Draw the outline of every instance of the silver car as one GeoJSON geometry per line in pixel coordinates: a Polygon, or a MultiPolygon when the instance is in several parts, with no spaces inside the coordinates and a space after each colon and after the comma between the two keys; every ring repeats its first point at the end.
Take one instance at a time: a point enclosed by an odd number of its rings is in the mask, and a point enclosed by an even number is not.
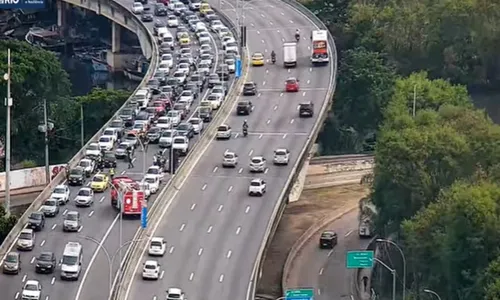
{"type": "Polygon", "coordinates": [[[126,157],[127,151],[128,146],[129,148],[129,143],[125,142],[121,142],[115,151],[115,157],[118,158],[122,158],[126,157]]]}
{"type": "Polygon", "coordinates": [[[45,216],[50,217],[55,217],[59,212],[59,201],[56,199],[47,199],[43,204],[41,209],[45,216]]]}
{"type": "Polygon", "coordinates": [[[80,221],[80,216],[79,212],[75,211],[69,211],[65,216],[63,223],[63,231],[77,231],[79,230],[81,226],[80,221]]]}
{"type": "Polygon", "coordinates": [[[94,201],[93,200],[94,193],[92,189],[87,187],[85,187],[80,189],[75,199],[75,205],[78,206],[90,206],[92,205],[94,201]]]}
{"type": "Polygon", "coordinates": [[[227,151],[226,151],[223,156],[223,160],[222,165],[224,167],[236,167],[238,163],[238,155],[233,152],[227,151]]]}

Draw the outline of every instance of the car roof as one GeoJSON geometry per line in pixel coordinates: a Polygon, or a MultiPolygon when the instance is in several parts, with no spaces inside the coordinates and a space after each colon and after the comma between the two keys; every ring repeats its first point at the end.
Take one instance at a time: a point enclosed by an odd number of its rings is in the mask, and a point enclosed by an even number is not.
{"type": "Polygon", "coordinates": [[[261,178],[254,178],[254,180],[253,178],[251,182],[259,182],[259,183],[263,181],[261,178]]]}
{"type": "Polygon", "coordinates": [[[27,280],[25,285],[29,285],[27,284],[33,285],[31,284],[35,285],[39,285],[39,281],[35,280],[27,280]]]}
{"type": "Polygon", "coordinates": [[[54,188],[67,188],[67,186],[63,184],[59,185],[58,185],[54,188]]]}
{"type": "Polygon", "coordinates": [[[254,160],[252,159],[264,159],[264,157],[262,156],[254,156],[250,159],[254,160]]]}
{"type": "Polygon", "coordinates": [[[69,211],[69,213],[68,211],[66,215],[71,215],[69,214],[73,215],[77,215],[80,213],[76,211],[69,211]]]}
{"type": "Polygon", "coordinates": [[[21,233],[28,233],[32,234],[34,232],[33,229],[26,228],[22,230],[21,233]]]}
{"type": "Polygon", "coordinates": [[[91,188],[87,187],[82,187],[82,189],[81,187],[79,191],[82,190],[86,190],[91,191],[91,188]]]}
{"type": "Polygon", "coordinates": [[[169,288],[167,291],[167,293],[180,294],[182,293],[182,290],[178,288],[169,288]]]}
{"type": "Polygon", "coordinates": [[[283,151],[287,152],[289,151],[285,148],[278,148],[274,151],[277,152],[283,151]]]}
{"type": "Polygon", "coordinates": [[[145,263],[145,265],[158,265],[158,262],[154,260],[147,260],[145,263]]]}
{"type": "Polygon", "coordinates": [[[154,237],[150,240],[153,241],[158,241],[163,242],[164,240],[164,238],[162,237],[154,237]]]}

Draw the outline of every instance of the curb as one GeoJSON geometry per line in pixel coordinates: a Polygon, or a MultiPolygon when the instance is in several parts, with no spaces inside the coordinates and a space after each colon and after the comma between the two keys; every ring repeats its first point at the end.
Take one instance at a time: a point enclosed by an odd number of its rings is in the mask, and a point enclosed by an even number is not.
{"type": "Polygon", "coordinates": [[[284,295],[286,291],[286,285],[289,274],[294,261],[300,252],[313,236],[317,234],[322,228],[335,221],[341,218],[345,215],[357,209],[358,209],[359,205],[357,204],[350,207],[346,210],[340,213],[333,215],[329,215],[324,217],[309,227],[299,238],[294,244],[291,249],[288,255],[283,268],[282,283],[281,282],[283,294],[284,295]]]}

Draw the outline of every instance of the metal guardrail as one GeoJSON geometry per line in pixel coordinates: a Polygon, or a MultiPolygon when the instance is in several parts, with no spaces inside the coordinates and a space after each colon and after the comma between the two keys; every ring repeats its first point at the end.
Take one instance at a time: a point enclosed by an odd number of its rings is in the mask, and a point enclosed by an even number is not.
{"type": "MultiPolygon", "coordinates": [[[[153,74],[158,63],[158,47],[151,31],[141,22],[139,18],[135,15],[127,8],[118,3],[113,1],[113,3],[122,9],[124,14],[128,14],[140,24],[146,33],[151,44],[153,54],[151,58],[149,68],[144,78],[130,97],[124,104],[111,118],[87,143],[80,151],[76,153],[68,163],[70,167],[76,166],[80,159],[85,156],[85,150],[91,142],[96,142],[102,132],[111,122],[119,116],[119,112],[125,107],[127,102],[130,100],[137,90],[145,86],[148,80],[153,74]]],[[[13,227],[0,246],[0,260],[3,259],[17,238],[20,232],[26,225],[28,217],[32,212],[39,210],[43,201],[49,197],[54,187],[62,183],[66,178],[65,172],[60,172],[43,190],[19,219],[15,226],[13,227]]]]}
{"type": "Polygon", "coordinates": [[[353,161],[367,160],[368,161],[374,161],[375,157],[374,155],[368,154],[349,154],[347,155],[343,155],[325,156],[315,157],[311,158],[309,164],[311,165],[330,164],[335,163],[339,163],[353,161]]]}
{"type": "Polygon", "coordinates": [[[276,205],[273,211],[272,218],[269,223],[253,269],[246,300],[253,300],[255,297],[255,292],[258,279],[261,272],[263,260],[267,246],[271,242],[288,201],[288,196],[299,173],[302,166],[306,160],[310,158],[310,153],[321,127],[327,116],[327,112],[330,105],[333,100],[333,95],[336,86],[337,68],[337,51],[333,37],[320,19],[300,3],[294,0],[281,0],[303,15],[303,16],[311,21],[321,30],[327,30],[328,34],[329,46],[332,59],[329,66],[332,70],[332,79],[327,90],[326,98],[320,111],[319,117],[314,125],[305,145],[301,151],[299,158],[294,166],[276,205]]]}

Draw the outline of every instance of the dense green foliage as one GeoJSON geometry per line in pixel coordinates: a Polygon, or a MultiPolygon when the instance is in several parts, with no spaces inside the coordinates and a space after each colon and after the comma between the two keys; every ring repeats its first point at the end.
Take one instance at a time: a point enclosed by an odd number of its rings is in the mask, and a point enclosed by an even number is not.
{"type": "Polygon", "coordinates": [[[10,231],[11,228],[16,224],[17,220],[17,218],[13,215],[6,216],[6,212],[4,206],[0,206],[0,244],[1,244],[10,231]]]}
{"type": "MultiPolygon", "coordinates": [[[[90,137],[105,123],[127,98],[129,94],[124,91],[102,90],[94,90],[91,95],[75,98],[71,97],[71,86],[67,74],[54,54],[21,42],[13,41],[0,41],[0,69],[4,74],[7,70],[7,48],[11,49],[12,72],[11,96],[13,100],[13,106],[11,110],[11,138],[12,160],[13,164],[22,166],[24,160],[30,165],[34,163],[39,165],[43,164],[44,158],[43,146],[44,142],[43,134],[36,129],[43,121],[43,100],[47,99],[48,117],[55,125],[54,131],[50,133],[49,143],[51,163],[58,163],[66,161],[80,148],[80,103],[83,103],[86,139],[90,137]]],[[[6,98],[7,84],[6,80],[0,80],[0,99],[6,98]]],[[[0,117],[0,136],[4,139],[6,118],[0,117]]],[[[0,105],[0,116],[6,116],[5,106],[0,105]]]]}

